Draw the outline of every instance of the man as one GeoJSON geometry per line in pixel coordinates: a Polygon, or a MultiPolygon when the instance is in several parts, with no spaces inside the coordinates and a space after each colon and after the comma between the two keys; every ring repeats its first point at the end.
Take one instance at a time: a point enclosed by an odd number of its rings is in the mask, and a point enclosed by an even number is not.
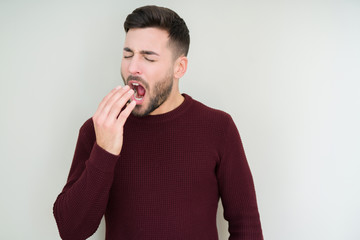
{"type": "Polygon", "coordinates": [[[187,67],[187,55],[190,41],[189,32],[185,23],[176,13],[169,9],[153,6],[146,6],[137,9],[127,17],[124,26],[126,33],[121,71],[125,86],[115,88],[103,99],[93,117],[84,123],[79,132],[79,136],[67,183],[54,204],[54,214],[62,239],[86,239],[96,231],[103,215],[106,217],[106,240],[161,239],[203,240],[218,239],[216,224],[216,215],[219,198],[221,197],[224,209],[224,217],[229,223],[230,239],[263,239],[257,206],[253,181],[236,126],[229,115],[221,111],[209,108],[179,91],[179,79],[185,74],[187,67]]]}

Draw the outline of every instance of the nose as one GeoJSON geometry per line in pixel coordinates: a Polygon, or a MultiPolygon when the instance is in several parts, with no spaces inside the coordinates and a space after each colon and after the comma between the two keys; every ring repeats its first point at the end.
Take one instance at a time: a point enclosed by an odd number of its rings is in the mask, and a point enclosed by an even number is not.
{"type": "Polygon", "coordinates": [[[135,75],[140,75],[141,73],[141,67],[140,60],[135,56],[133,56],[129,61],[128,70],[130,74],[135,75]]]}

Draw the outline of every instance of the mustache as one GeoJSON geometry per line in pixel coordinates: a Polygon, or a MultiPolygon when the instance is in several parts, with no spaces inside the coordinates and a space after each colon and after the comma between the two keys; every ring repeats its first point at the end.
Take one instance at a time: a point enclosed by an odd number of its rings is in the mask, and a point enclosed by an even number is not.
{"type": "Polygon", "coordinates": [[[129,75],[126,81],[127,83],[132,80],[136,81],[140,83],[144,86],[145,86],[145,88],[149,89],[149,85],[148,84],[145,80],[138,76],[129,75]]]}

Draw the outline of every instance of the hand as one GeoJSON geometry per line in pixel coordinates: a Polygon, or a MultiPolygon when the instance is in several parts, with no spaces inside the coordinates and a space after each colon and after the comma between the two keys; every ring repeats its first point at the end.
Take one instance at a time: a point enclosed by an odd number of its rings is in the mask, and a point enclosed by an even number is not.
{"type": "Polygon", "coordinates": [[[99,105],[97,110],[92,118],[94,125],[96,137],[96,141],[99,146],[110,153],[116,155],[120,154],[123,143],[123,127],[128,117],[136,105],[136,101],[132,101],[121,111],[131,97],[135,92],[127,85],[123,87],[118,87],[114,89],[106,96],[104,98],[99,105]]]}

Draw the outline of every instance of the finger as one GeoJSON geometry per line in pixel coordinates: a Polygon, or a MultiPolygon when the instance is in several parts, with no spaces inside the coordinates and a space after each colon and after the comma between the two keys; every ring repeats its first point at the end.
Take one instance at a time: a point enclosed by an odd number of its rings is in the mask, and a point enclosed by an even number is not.
{"type": "Polygon", "coordinates": [[[123,108],[134,93],[134,90],[131,89],[125,93],[114,102],[109,112],[108,117],[109,119],[113,119],[115,120],[120,113],[123,108]]]}
{"type": "Polygon", "coordinates": [[[118,86],[114,88],[103,98],[95,112],[93,118],[98,119],[98,117],[101,122],[100,118],[104,120],[106,116],[102,116],[101,113],[103,112],[104,108],[109,100],[118,90],[122,88],[121,86],[118,86]]]}
{"type": "Polygon", "coordinates": [[[136,106],[136,102],[135,101],[131,101],[126,107],[120,114],[117,120],[118,123],[122,125],[124,125],[124,124],[128,117],[135,107],[136,106]]]}
{"type": "Polygon", "coordinates": [[[114,88],[103,98],[98,107],[98,109],[102,109],[103,107],[114,94],[117,91],[123,87],[120,86],[118,86],[114,88]]]}
{"type": "Polygon", "coordinates": [[[130,87],[128,86],[126,86],[121,88],[116,91],[115,92],[107,101],[102,108],[100,114],[106,117],[108,117],[109,114],[114,104],[118,102],[119,99],[130,90],[130,87]]]}

